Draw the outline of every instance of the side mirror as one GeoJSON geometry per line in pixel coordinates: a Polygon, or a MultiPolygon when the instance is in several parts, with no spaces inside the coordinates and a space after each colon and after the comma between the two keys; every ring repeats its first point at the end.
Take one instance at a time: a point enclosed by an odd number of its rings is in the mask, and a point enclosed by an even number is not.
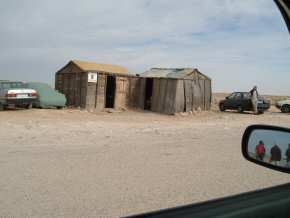
{"type": "Polygon", "coordinates": [[[272,126],[262,125],[252,125],[247,128],[243,136],[242,143],[242,152],[244,157],[248,160],[259,165],[272,169],[286,173],[290,173],[290,129],[286,128],[272,126]]]}

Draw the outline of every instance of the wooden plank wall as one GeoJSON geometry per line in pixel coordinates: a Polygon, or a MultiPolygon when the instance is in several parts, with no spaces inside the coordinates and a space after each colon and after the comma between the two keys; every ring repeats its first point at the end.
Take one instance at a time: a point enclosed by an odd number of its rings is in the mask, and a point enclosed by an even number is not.
{"type": "MultiPolygon", "coordinates": [[[[185,101],[185,94],[184,81],[182,80],[177,80],[176,88],[175,105],[175,111],[178,112],[182,112],[184,111],[185,101]]],[[[192,109],[192,106],[191,107],[192,109]]]]}
{"type": "Polygon", "coordinates": [[[128,92],[129,92],[127,96],[127,105],[132,108],[139,108],[140,106],[140,101],[139,103],[141,96],[141,87],[140,89],[141,80],[140,78],[136,78],[133,77],[129,78],[129,88],[128,92]]]}
{"type": "Polygon", "coordinates": [[[87,87],[86,104],[86,109],[91,111],[95,109],[96,101],[97,84],[98,83],[87,83],[87,87]]]}
{"type": "Polygon", "coordinates": [[[184,83],[184,89],[185,103],[185,107],[184,107],[186,112],[192,111],[193,109],[193,95],[192,80],[185,80],[183,81],[184,83]]]}
{"type": "Polygon", "coordinates": [[[86,99],[88,78],[87,77],[88,75],[84,73],[83,73],[79,75],[80,77],[80,87],[79,85],[80,91],[79,90],[80,94],[80,100],[79,102],[80,104],[76,106],[80,106],[81,108],[85,108],[86,104],[86,99]]]}
{"type": "Polygon", "coordinates": [[[153,79],[152,95],[151,104],[151,110],[155,112],[159,112],[160,104],[160,98],[159,100],[160,92],[160,79],[153,79]]]}
{"type": "Polygon", "coordinates": [[[176,84],[177,80],[173,79],[168,79],[167,82],[165,99],[164,106],[164,112],[167,114],[174,114],[176,112],[175,108],[175,104],[176,88],[176,84]]]}
{"type": "Polygon", "coordinates": [[[129,91],[129,79],[126,77],[118,77],[117,75],[116,80],[116,84],[115,101],[114,108],[117,110],[127,109],[128,108],[127,101],[127,94],[129,91]]]}
{"type": "Polygon", "coordinates": [[[205,108],[205,96],[204,89],[205,91],[205,86],[204,81],[206,80],[199,80],[200,88],[200,103],[199,108],[200,106],[201,110],[204,110],[205,108]]]}
{"type": "Polygon", "coordinates": [[[201,88],[199,80],[192,80],[193,94],[193,109],[196,110],[199,108],[202,102],[201,99],[202,95],[201,92],[201,88]]]}
{"type": "Polygon", "coordinates": [[[106,75],[100,74],[98,76],[98,80],[96,94],[96,101],[95,99],[96,104],[95,107],[96,111],[100,112],[101,111],[104,109],[105,105],[106,83],[106,75]]]}
{"type": "Polygon", "coordinates": [[[212,94],[211,81],[209,80],[205,80],[205,110],[210,110],[211,106],[212,94]]]}
{"type": "Polygon", "coordinates": [[[67,99],[67,106],[80,107],[84,108],[86,107],[86,103],[87,81],[87,73],[81,72],[79,68],[78,68],[72,64],[70,64],[64,68],[56,74],[56,77],[55,86],[57,90],[65,95],[67,99]]]}
{"type": "Polygon", "coordinates": [[[140,78],[140,87],[139,85],[140,94],[138,102],[139,108],[144,109],[145,94],[146,80],[145,78],[140,78]]]}

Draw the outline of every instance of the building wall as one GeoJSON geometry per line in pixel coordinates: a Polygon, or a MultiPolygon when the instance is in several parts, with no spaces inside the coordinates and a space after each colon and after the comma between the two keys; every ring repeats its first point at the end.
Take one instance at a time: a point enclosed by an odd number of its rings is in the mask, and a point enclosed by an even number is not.
{"type": "MultiPolygon", "coordinates": [[[[161,113],[169,114],[173,114],[179,112],[187,112],[200,109],[203,110],[210,110],[212,93],[211,86],[211,81],[204,79],[194,79],[190,80],[163,78],[153,78],[153,90],[151,102],[151,111],[161,113]]],[[[140,96],[140,102],[139,107],[144,110],[144,100],[146,85],[146,78],[140,78],[141,82],[139,94],[140,96]]]]}
{"type": "Polygon", "coordinates": [[[87,73],[84,73],[80,71],[80,69],[72,64],[70,64],[64,68],[56,74],[55,79],[55,86],[56,90],[57,90],[65,95],[67,99],[67,106],[81,107],[84,108],[86,107],[87,85],[87,73]]]}
{"type": "Polygon", "coordinates": [[[128,80],[128,85],[129,83],[127,98],[126,103],[129,108],[142,108],[142,107],[144,100],[144,95],[141,94],[141,91],[145,91],[141,89],[141,87],[142,79],[140,78],[134,77],[130,77],[128,80]],[[142,105],[141,103],[142,101],[142,105]]]}
{"type": "MultiPolygon", "coordinates": [[[[151,104],[151,110],[158,113],[173,114],[177,112],[190,111],[196,110],[199,108],[203,110],[210,110],[212,93],[210,80],[197,78],[190,80],[183,80],[164,78],[153,78],[153,90],[151,104]]],[[[104,72],[99,72],[97,83],[88,83],[88,74],[82,71],[76,66],[71,63],[56,74],[55,81],[55,88],[62,93],[66,95],[67,99],[67,106],[80,107],[92,111],[103,111],[105,106],[106,96],[106,79],[108,74],[104,72]]],[[[116,81],[116,88],[114,109],[118,110],[139,108],[144,109],[146,78],[115,75],[116,81]]]]}
{"type": "Polygon", "coordinates": [[[98,112],[103,111],[103,110],[105,106],[105,102],[106,86],[106,75],[100,74],[98,76],[97,90],[96,93],[96,103],[95,110],[98,112]]]}
{"type": "Polygon", "coordinates": [[[115,102],[114,107],[117,111],[118,110],[128,109],[129,106],[127,98],[128,98],[129,92],[129,78],[127,77],[118,77],[117,75],[116,80],[116,85],[115,102]]]}
{"type": "Polygon", "coordinates": [[[107,76],[111,75],[115,76],[116,82],[116,87],[114,109],[119,110],[127,109],[132,108],[136,108],[138,103],[139,97],[137,90],[138,85],[140,82],[138,78],[126,76],[122,76],[110,74],[103,72],[98,73],[98,79],[97,83],[92,82],[88,82],[88,73],[82,71],[77,67],[73,64],[69,64],[57,73],[55,77],[55,89],[66,95],[67,101],[67,106],[76,107],[80,107],[87,110],[92,111],[103,111],[105,106],[106,96],[106,86],[107,76]]]}

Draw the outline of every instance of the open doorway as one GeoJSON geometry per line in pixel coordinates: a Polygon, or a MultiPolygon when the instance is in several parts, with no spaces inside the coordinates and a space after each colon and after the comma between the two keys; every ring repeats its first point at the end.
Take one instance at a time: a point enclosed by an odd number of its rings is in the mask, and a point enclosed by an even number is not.
{"type": "Polygon", "coordinates": [[[107,76],[106,87],[106,96],[105,107],[108,108],[114,108],[115,97],[116,85],[116,78],[113,76],[107,76]]]}
{"type": "Polygon", "coordinates": [[[144,109],[147,110],[151,110],[151,104],[153,89],[153,80],[152,78],[148,78],[146,79],[145,88],[145,96],[144,109]]]}

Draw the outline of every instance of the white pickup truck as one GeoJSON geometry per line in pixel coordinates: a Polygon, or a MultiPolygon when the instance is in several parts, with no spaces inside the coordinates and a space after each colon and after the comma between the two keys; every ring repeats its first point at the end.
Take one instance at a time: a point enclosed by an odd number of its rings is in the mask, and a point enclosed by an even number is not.
{"type": "Polygon", "coordinates": [[[3,110],[8,107],[16,107],[27,108],[27,109],[31,108],[33,103],[37,100],[37,93],[36,91],[32,89],[26,88],[25,83],[21,82],[9,81],[0,80],[0,110],[3,110]]]}

